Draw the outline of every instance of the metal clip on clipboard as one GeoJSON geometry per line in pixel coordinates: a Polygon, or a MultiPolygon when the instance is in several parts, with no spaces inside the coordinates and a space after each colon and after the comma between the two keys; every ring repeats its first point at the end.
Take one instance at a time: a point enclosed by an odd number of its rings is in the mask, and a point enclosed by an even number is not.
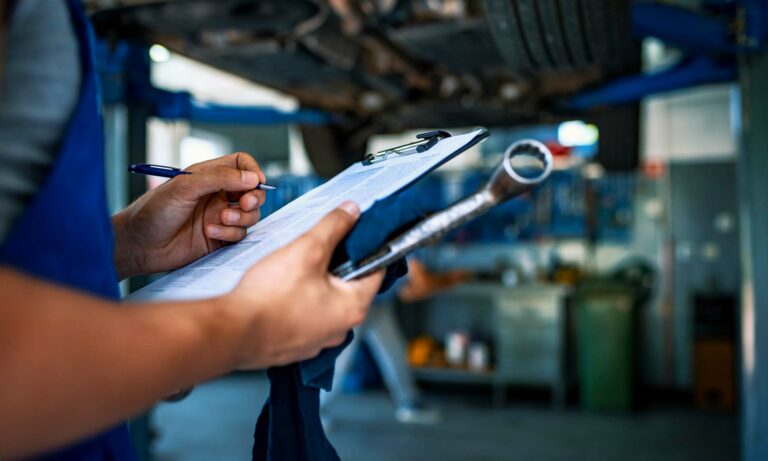
{"type": "MultiPolygon", "coordinates": [[[[336,268],[332,273],[343,280],[356,279],[372,273],[400,259],[410,252],[445,235],[452,230],[483,214],[493,207],[530,190],[544,181],[551,174],[553,160],[550,150],[540,142],[533,140],[523,140],[512,145],[507,149],[488,182],[475,193],[432,215],[427,217],[399,236],[385,244],[382,248],[370,256],[358,262],[349,261],[336,268]]],[[[413,149],[426,144],[423,142],[418,142],[381,152],[385,153],[397,149],[413,149]]]]}
{"type": "Polygon", "coordinates": [[[416,137],[420,140],[373,153],[366,154],[362,164],[367,165],[384,161],[393,156],[405,156],[425,152],[435,145],[439,141],[451,136],[449,132],[437,130],[419,134],[416,137]]]}

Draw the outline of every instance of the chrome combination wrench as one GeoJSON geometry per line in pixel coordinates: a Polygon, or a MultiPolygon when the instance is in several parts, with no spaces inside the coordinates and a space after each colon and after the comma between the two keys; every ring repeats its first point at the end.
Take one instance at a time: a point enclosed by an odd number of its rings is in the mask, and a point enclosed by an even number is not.
{"type": "Polygon", "coordinates": [[[380,250],[358,262],[349,261],[336,268],[333,272],[336,276],[346,281],[366,276],[400,259],[412,251],[444,236],[452,230],[483,214],[495,206],[527,192],[547,179],[552,169],[552,155],[547,147],[535,140],[522,140],[511,145],[505,152],[501,161],[486,184],[475,193],[432,215],[427,217],[399,236],[385,244],[380,250]]]}

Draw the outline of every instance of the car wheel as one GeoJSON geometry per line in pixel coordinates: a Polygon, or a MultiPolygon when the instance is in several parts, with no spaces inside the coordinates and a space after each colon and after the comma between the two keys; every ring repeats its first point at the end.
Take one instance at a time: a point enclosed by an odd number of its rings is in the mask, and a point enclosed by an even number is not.
{"type": "Polygon", "coordinates": [[[635,60],[629,29],[629,0],[484,0],[486,15],[496,45],[509,68],[519,71],[528,71],[577,68],[598,65],[609,71],[617,71],[631,65],[635,60]]]}
{"type": "Polygon", "coordinates": [[[356,161],[362,160],[372,131],[366,127],[354,129],[349,129],[339,126],[324,125],[320,126],[304,126],[300,128],[306,152],[317,174],[323,177],[332,177],[356,161]]]}

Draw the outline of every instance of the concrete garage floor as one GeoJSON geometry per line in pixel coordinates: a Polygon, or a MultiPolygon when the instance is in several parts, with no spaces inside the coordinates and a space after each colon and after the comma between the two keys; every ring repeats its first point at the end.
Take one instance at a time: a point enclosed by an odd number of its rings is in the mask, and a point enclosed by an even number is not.
{"type": "MultiPolygon", "coordinates": [[[[471,399],[469,404],[459,395],[442,396],[433,401],[443,412],[443,422],[433,426],[400,425],[394,419],[392,406],[385,392],[371,392],[363,394],[342,395],[331,410],[333,425],[329,437],[344,461],[422,460],[427,457],[443,461],[456,460],[658,460],[736,460],[738,451],[737,418],[732,415],[705,414],[679,409],[651,409],[629,416],[594,414],[573,410],[559,412],[551,410],[547,404],[511,403],[502,409],[495,409],[485,400],[471,399]]],[[[238,461],[250,459],[253,426],[267,392],[267,379],[262,375],[237,375],[200,386],[182,403],[160,405],[152,418],[158,433],[154,449],[158,461],[238,461]]]]}

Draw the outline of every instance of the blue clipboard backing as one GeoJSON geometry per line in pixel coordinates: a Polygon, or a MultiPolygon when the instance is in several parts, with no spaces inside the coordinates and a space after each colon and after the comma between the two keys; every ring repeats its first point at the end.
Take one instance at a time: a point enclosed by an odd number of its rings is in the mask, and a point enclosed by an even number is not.
{"type": "MultiPolygon", "coordinates": [[[[430,213],[437,211],[424,209],[418,205],[418,201],[408,197],[408,193],[413,185],[444,164],[479,143],[490,135],[488,130],[484,129],[470,141],[412,181],[401,188],[397,192],[377,201],[367,210],[360,217],[354,228],[340,244],[335,251],[330,264],[330,268],[334,268],[348,260],[359,261],[370,255],[392,238],[398,235],[430,213]]],[[[389,290],[397,279],[407,274],[407,265],[404,259],[388,266],[385,278],[379,293],[389,290]]]]}

